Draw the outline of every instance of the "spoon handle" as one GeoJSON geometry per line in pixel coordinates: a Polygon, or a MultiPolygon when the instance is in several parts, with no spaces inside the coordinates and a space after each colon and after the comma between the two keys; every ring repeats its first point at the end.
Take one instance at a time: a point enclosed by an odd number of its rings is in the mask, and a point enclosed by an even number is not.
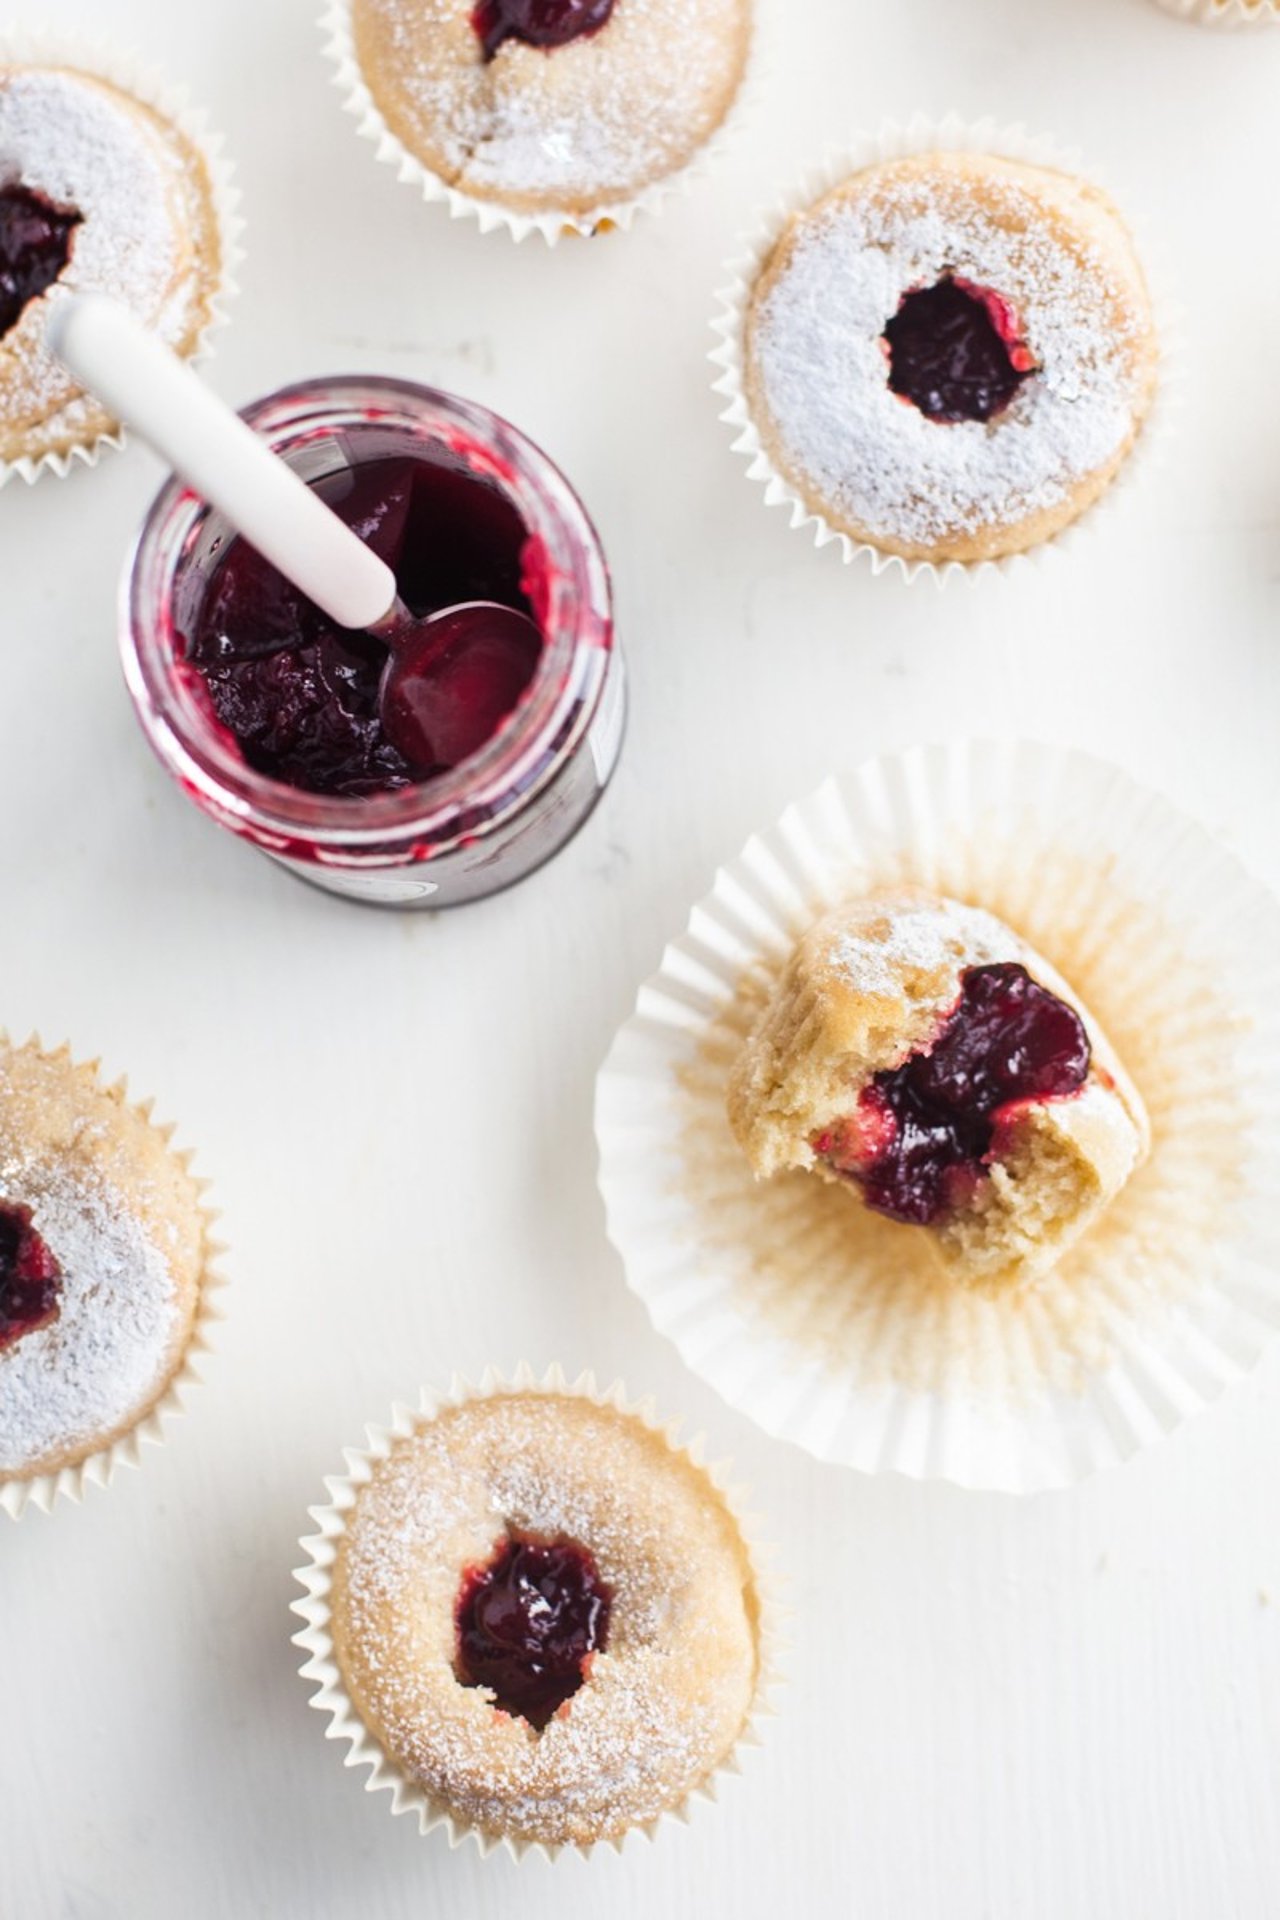
{"type": "Polygon", "coordinates": [[[366,630],[384,620],[396,599],[396,581],[391,569],[370,550],[268,446],[177,357],[117,302],[96,293],[63,298],[50,318],[50,344],[79,381],[168,462],[192,489],[220,510],[241,535],[339,625],[366,630]]]}

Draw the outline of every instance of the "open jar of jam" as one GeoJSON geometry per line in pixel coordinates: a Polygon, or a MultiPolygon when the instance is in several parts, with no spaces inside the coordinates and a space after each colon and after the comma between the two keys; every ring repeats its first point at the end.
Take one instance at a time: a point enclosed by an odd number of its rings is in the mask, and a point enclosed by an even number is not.
{"type": "Polygon", "coordinates": [[[354,899],[392,906],[439,908],[479,898],[513,884],[550,858],[582,826],[608,782],[620,752],[625,710],[624,672],[614,641],[608,568],[597,535],[579,500],[555,465],[520,433],[484,407],[400,380],[356,376],[297,384],[246,408],[244,418],[393,567],[402,599],[419,618],[480,600],[515,607],[532,621],[526,645],[444,649],[429,669],[439,724],[437,762],[427,773],[403,762],[378,722],[378,689],[387,649],[376,638],[339,629],[176,478],[163,487],[144,524],[126,575],[120,632],[126,679],[147,735],[161,760],[202,810],[304,879],[354,899]]]}

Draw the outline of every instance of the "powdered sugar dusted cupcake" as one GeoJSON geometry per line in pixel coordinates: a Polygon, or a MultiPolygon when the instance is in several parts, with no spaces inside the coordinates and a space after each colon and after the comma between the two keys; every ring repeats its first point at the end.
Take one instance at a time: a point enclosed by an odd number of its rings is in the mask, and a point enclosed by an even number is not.
{"type": "Polygon", "coordinates": [[[1048,962],[991,913],[918,890],[854,898],[822,916],[801,938],[737,1058],[727,1091],[730,1123],[756,1174],[765,1179],[799,1169],[832,1181],[884,1218],[920,1232],[925,1245],[957,1285],[1013,1287],[1047,1274],[1108,1206],[1149,1152],[1150,1129],[1143,1102],[1101,1030],[1048,962]]]}
{"type": "Polygon", "coordinates": [[[1101,497],[1133,447],[1156,394],[1157,340],[1144,275],[1116,210],[1099,190],[1057,169],[975,152],[941,150],[882,161],[862,169],[790,219],[761,266],[744,321],[743,377],[747,406],[768,458],[810,512],[853,540],[908,561],[978,563],[1022,552],[1061,531],[1101,497]]]}
{"type": "Polygon", "coordinates": [[[313,1565],[298,1575],[313,1597],[296,1608],[312,1624],[299,1639],[314,1655],[304,1672],[326,1683],[316,1701],[377,1765],[371,1787],[397,1780],[397,1806],[417,1805],[424,1829],[443,1821],[491,1846],[505,1840],[515,1852],[619,1842],[704,1791],[747,1732],[767,1666],[761,1599],[750,1553],[718,1479],[623,1400],[620,1389],[602,1398],[588,1379],[569,1389],[557,1372],[539,1385],[524,1371],[510,1387],[500,1381],[398,1420],[353,1467],[312,1541],[313,1565]]]}
{"type": "Polygon", "coordinates": [[[341,64],[350,49],[372,111],[396,148],[439,184],[473,200],[525,216],[553,216],[585,229],[683,170],[720,129],[741,85],[751,40],[751,0],[605,0],[402,0],[340,0],[333,14],[334,50],[341,64]]]}
{"type": "Polygon", "coordinates": [[[184,1369],[203,1312],[212,1248],[199,1183],[145,1110],[128,1105],[122,1086],[103,1087],[92,1067],[74,1064],[66,1050],[48,1055],[33,1043],[16,1048],[0,1037],[0,1503],[16,1513],[27,1493],[43,1482],[47,1492],[91,1458],[104,1459],[154,1413],[184,1369]]]}
{"type": "Polygon", "coordinates": [[[118,432],[118,423],[77,383],[47,346],[47,316],[67,291],[99,291],[119,299],[176,351],[191,358],[200,348],[224,282],[230,240],[208,158],[187,131],[157,107],[109,79],[68,66],[38,64],[7,58],[0,44],[0,461],[30,477],[118,432]]]}

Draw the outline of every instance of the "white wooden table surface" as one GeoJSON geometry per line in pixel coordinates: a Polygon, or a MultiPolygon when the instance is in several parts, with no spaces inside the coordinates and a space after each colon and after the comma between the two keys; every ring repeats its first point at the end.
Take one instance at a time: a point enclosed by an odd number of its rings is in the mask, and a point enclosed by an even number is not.
{"type": "Polygon", "coordinates": [[[1028,733],[1109,754],[1201,816],[1273,882],[1280,707],[1279,34],[1202,33],[1131,0],[772,0],[790,19],[757,128],[696,198],[630,234],[550,252],[452,225],[377,166],[333,97],[306,0],[25,0],[26,20],[146,48],[205,101],[236,155],[249,225],[242,295],[210,376],[237,403],[300,375],[363,368],[437,381],[509,413],[567,467],[597,517],[612,559],[634,695],[629,743],[611,795],[574,846],[521,890],[453,917],[383,917],[312,894],[202,821],[151,760],[122,689],[112,630],[117,569],[159,472],[143,451],[1,498],[0,1019],[124,1068],[197,1147],[225,1212],[233,1288],[207,1385],[165,1449],[84,1505],[0,1528],[0,1912],[6,1920],[298,1920],[799,1914],[893,1920],[1273,1920],[1280,1901],[1280,1353],[1231,1399],[1115,1477],[1025,1504],[819,1469],[727,1411],[651,1332],[603,1235],[590,1124],[593,1073],[636,988],[719,859],[827,771],[886,747],[967,730],[1028,733]],[[650,1848],[551,1869],[451,1853],[362,1793],[305,1702],[287,1612],[305,1506],[363,1425],[423,1381],[523,1355],[618,1374],[707,1430],[754,1484],[795,1581],[794,1674],[767,1746],[721,1806],[650,1848]],[[1186,399],[1171,459],[1068,561],[975,591],[909,590],[812,552],[743,480],[708,395],[707,319],[722,260],[760,199],[880,113],[951,109],[1028,121],[1075,143],[1166,257],[1186,310],[1186,399]]]}

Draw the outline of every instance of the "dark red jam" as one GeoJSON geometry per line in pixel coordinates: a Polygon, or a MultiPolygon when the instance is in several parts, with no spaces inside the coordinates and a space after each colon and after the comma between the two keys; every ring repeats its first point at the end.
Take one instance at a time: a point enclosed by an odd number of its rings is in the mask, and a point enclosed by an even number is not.
{"type": "Polygon", "coordinates": [[[540,1732],[586,1680],[592,1655],[606,1645],[612,1597],[588,1551],[569,1542],[551,1543],[513,1537],[502,1542],[487,1565],[466,1572],[457,1606],[457,1654],[455,1670],[462,1685],[492,1689],[496,1706],[511,1715],[520,1715],[540,1732]]]}
{"type": "Polygon", "coordinates": [[[39,194],[15,183],[0,187],[0,338],[16,324],[26,306],[55,282],[68,264],[74,230],[83,218],[77,211],[60,208],[39,194]]]}
{"type": "Polygon", "coordinates": [[[32,1223],[31,1210],[24,1206],[0,1202],[0,1353],[23,1336],[52,1322],[59,1313],[61,1268],[32,1223]]]}
{"type": "Polygon", "coordinates": [[[912,1054],[900,1067],[877,1074],[862,1094],[852,1119],[817,1136],[813,1151],[859,1185],[867,1205],[896,1221],[929,1226],[953,1208],[983,1175],[997,1126],[1017,1103],[1067,1097],[1080,1091],[1089,1073],[1091,1050],[1085,1027],[1075,1010],[1035,982],[1020,963],[972,967],[963,975],[961,995],[929,1051],[912,1054]]]}
{"type": "MultiPolygon", "coordinates": [[[[233,537],[216,569],[194,622],[178,644],[202,699],[254,769],[287,785],[322,794],[360,797],[432,778],[479,751],[508,717],[532,680],[542,650],[531,637],[497,646],[481,634],[468,643],[446,626],[423,672],[422,711],[436,715],[431,764],[412,768],[387,738],[379,720],[379,686],[389,650],[379,639],[338,627],[242,539],[233,537]]],[[[529,537],[520,515],[497,487],[444,448],[429,459],[382,459],[320,481],[315,491],[394,569],[404,603],[419,618],[468,601],[495,601],[535,618],[526,577],[529,537]]]]}
{"type": "Polygon", "coordinates": [[[957,277],[946,276],[933,286],[907,292],[883,335],[888,358],[890,388],[931,420],[947,423],[967,421],[986,422],[1004,412],[1035,368],[1034,358],[1021,336],[1014,311],[996,293],[957,277]]]}
{"type": "Polygon", "coordinates": [[[491,60],[506,40],[514,38],[534,47],[555,48],[598,31],[606,24],[613,10],[614,0],[480,0],[471,13],[472,24],[483,45],[486,60],[491,60]]]}

